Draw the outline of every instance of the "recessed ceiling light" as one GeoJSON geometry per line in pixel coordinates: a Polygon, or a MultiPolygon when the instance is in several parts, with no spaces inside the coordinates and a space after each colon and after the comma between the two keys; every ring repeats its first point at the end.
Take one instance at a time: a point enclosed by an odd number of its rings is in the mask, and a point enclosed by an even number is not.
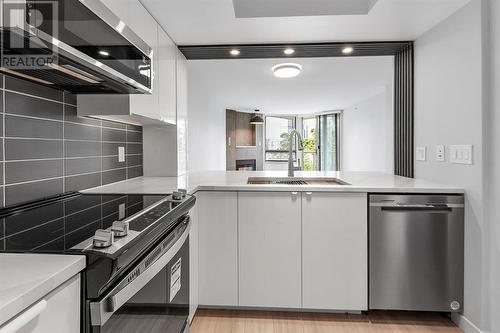
{"type": "Polygon", "coordinates": [[[291,48],[288,48],[284,49],[283,53],[286,55],[291,55],[295,53],[295,50],[291,48]]]}
{"type": "Polygon", "coordinates": [[[240,54],[240,50],[236,49],[232,49],[231,51],[230,49],[230,54],[233,56],[238,56],[240,54]]]}
{"type": "Polygon", "coordinates": [[[296,76],[300,74],[302,69],[302,66],[298,64],[292,63],[282,63],[284,64],[279,64],[272,67],[272,70],[275,76],[281,78],[291,78],[296,76]]]}
{"type": "Polygon", "coordinates": [[[343,54],[350,54],[354,51],[353,47],[349,46],[347,46],[343,48],[342,51],[343,54]]]}
{"type": "Polygon", "coordinates": [[[98,53],[103,56],[109,56],[110,54],[109,52],[104,50],[100,50],[98,53]]]}

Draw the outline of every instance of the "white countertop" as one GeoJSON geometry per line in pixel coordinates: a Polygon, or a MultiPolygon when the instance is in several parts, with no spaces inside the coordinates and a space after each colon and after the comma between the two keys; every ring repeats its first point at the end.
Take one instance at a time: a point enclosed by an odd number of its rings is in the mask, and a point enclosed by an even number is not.
{"type": "Polygon", "coordinates": [[[374,172],[296,172],[294,177],[307,178],[337,178],[351,185],[317,185],[313,186],[295,185],[259,185],[247,184],[247,177],[286,177],[286,172],[276,171],[250,171],[246,172],[234,171],[206,171],[204,172],[194,172],[178,177],[140,177],[90,189],[82,192],[86,193],[161,194],[169,193],[178,188],[186,188],[190,194],[199,191],[288,191],[292,190],[305,191],[350,192],[362,192],[433,193],[464,193],[464,189],[456,186],[439,184],[424,180],[409,178],[374,172]]]}
{"type": "Polygon", "coordinates": [[[78,273],[85,268],[85,256],[61,255],[39,254],[13,254],[5,253],[0,255],[0,325],[12,318],[78,273]]]}

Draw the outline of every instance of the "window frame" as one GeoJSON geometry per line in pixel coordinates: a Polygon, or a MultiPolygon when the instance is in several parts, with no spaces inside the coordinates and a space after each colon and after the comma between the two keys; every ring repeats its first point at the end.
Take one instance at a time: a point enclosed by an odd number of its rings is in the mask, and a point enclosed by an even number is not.
{"type": "MultiPolygon", "coordinates": [[[[284,160],[280,159],[267,159],[267,153],[284,153],[288,154],[288,149],[284,150],[267,150],[267,118],[279,118],[292,120],[293,124],[293,129],[297,130],[297,116],[289,115],[269,115],[265,117],[264,128],[264,161],[269,162],[288,163],[288,158],[284,160]]],[[[295,143],[295,148],[292,154],[294,156],[293,161],[296,162],[297,160],[297,146],[295,143]]]]}

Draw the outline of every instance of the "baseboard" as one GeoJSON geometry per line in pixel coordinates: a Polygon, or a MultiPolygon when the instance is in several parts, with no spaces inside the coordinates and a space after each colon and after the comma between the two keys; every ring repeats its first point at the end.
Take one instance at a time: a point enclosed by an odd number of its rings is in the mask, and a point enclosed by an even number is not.
{"type": "Polygon", "coordinates": [[[480,329],[473,323],[471,321],[461,314],[456,313],[452,313],[451,316],[452,321],[465,333],[487,333],[487,332],[480,329]]]}

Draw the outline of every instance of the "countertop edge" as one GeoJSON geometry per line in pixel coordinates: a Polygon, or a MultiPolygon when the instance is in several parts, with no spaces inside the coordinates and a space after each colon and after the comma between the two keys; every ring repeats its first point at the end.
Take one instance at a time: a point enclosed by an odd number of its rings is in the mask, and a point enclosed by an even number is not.
{"type": "Polygon", "coordinates": [[[232,191],[244,191],[255,192],[264,191],[287,192],[291,191],[304,192],[308,191],[315,192],[336,192],[389,193],[418,193],[455,194],[463,194],[465,193],[464,189],[458,188],[416,188],[394,187],[386,187],[352,186],[348,185],[335,187],[329,186],[330,187],[306,186],[300,185],[296,186],[262,185],[200,185],[189,191],[192,194],[202,191],[221,191],[225,190],[232,191]]]}
{"type": "Polygon", "coordinates": [[[440,184],[420,179],[412,179],[388,174],[363,172],[330,173],[303,175],[297,177],[303,178],[314,177],[332,177],[340,179],[351,184],[343,185],[288,185],[266,184],[247,184],[247,177],[277,176],[282,177],[280,173],[265,172],[249,173],[242,173],[227,171],[210,171],[206,172],[197,172],[176,177],[150,177],[144,176],[96,187],[82,191],[82,193],[95,194],[168,194],[180,187],[192,194],[201,191],[279,191],[344,192],[389,193],[464,194],[466,189],[454,185],[440,184]]]}

